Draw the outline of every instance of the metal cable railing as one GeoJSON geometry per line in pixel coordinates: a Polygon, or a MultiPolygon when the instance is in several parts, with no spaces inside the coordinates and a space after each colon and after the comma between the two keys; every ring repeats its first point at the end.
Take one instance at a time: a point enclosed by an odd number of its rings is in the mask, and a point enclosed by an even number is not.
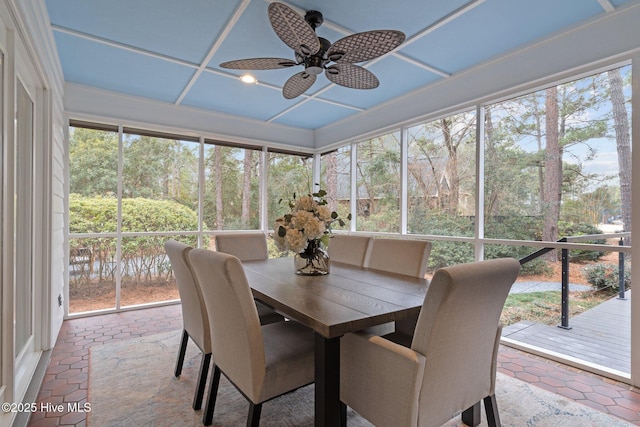
{"type": "MultiPolygon", "coordinates": [[[[569,249],[565,248],[561,248],[561,260],[562,264],[561,279],[561,324],[557,326],[564,329],[572,329],[569,325],[569,249]]],[[[624,237],[631,236],[630,232],[616,233],[609,235],[605,235],[601,234],[564,237],[556,241],[559,243],[565,243],[571,241],[590,240],[595,238],[600,239],[608,237],[612,237],[619,238],[619,245],[624,246],[624,237]]],[[[625,252],[619,251],[618,269],[619,299],[625,299],[625,252]]],[[[556,249],[551,247],[545,247],[519,260],[521,265],[538,258],[543,255],[556,249]]]]}

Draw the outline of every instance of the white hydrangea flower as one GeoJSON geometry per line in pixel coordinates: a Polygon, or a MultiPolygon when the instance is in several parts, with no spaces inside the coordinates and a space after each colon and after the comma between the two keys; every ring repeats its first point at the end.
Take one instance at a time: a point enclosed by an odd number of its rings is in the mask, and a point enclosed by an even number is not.
{"type": "Polygon", "coordinates": [[[306,248],[308,243],[307,239],[303,233],[296,229],[288,229],[286,235],[285,239],[289,250],[294,252],[299,253],[303,252],[306,248]]]}
{"type": "Polygon", "coordinates": [[[326,205],[322,205],[317,207],[317,213],[320,220],[326,223],[331,221],[331,211],[326,205]]]}
{"type": "Polygon", "coordinates": [[[299,199],[295,206],[295,210],[300,211],[313,211],[316,203],[313,198],[314,197],[308,196],[304,196],[299,199]]]}

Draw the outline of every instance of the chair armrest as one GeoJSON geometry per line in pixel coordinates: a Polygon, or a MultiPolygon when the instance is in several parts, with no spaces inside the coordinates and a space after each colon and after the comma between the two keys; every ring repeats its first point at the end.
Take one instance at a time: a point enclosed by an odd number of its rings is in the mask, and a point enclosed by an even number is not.
{"type": "Polygon", "coordinates": [[[341,340],[341,376],[340,397],[342,402],[361,414],[366,414],[367,420],[378,426],[395,426],[416,425],[417,421],[419,394],[425,367],[425,357],[417,352],[376,335],[359,332],[345,335],[341,340]]]}

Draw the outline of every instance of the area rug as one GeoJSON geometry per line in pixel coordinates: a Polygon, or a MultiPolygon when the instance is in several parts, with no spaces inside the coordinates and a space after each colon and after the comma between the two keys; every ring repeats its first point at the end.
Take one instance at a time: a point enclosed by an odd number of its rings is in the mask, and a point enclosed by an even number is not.
{"type": "MultiPolygon", "coordinates": [[[[89,401],[93,407],[88,416],[88,425],[92,427],[191,426],[201,426],[202,410],[194,411],[191,406],[200,360],[200,355],[195,345],[189,344],[181,377],[175,379],[173,372],[181,331],[160,334],[92,347],[90,353],[89,401]]],[[[503,426],[546,426],[594,426],[611,427],[632,425],[623,421],[505,375],[497,374],[497,400],[503,426]]],[[[313,384],[263,404],[261,423],[262,427],[313,426],[313,384]]],[[[248,403],[222,375],[216,406],[213,425],[232,427],[245,425],[248,411],[248,403]]],[[[348,416],[348,427],[368,427],[372,425],[349,409],[348,416]]],[[[464,426],[457,417],[446,423],[446,427],[464,426]]],[[[483,412],[483,421],[481,425],[486,426],[483,412]]]]}

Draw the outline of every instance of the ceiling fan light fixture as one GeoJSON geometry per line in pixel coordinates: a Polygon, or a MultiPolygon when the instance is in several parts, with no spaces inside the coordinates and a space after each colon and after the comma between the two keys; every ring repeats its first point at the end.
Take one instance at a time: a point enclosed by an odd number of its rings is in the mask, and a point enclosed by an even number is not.
{"type": "Polygon", "coordinates": [[[339,69],[334,66],[329,66],[331,67],[327,67],[326,72],[331,75],[337,75],[340,73],[339,69]]]}
{"type": "Polygon", "coordinates": [[[308,74],[314,75],[318,75],[322,73],[324,69],[324,62],[322,58],[318,56],[312,56],[307,59],[305,70],[308,74]]]}
{"type": "Polygon", "coordinates": [[[245,74],[241,76],[240,79],[243,83],[250,84],[257,84],[258,82],[256,78],[253,75],[249,74],[245,74]]]}
{"type": "Polygon", "coordinates": [[[305,56],[311,55],[311,50],[307,45],[303,44],[301,44],[300,47],[300,52],[305,56]]]}
{"type": "Polygon", "coordinates": [[[333,62],[337,62],[344,56],[344,52],[332,52],[328,57],[329,60],[333,62]]]}

